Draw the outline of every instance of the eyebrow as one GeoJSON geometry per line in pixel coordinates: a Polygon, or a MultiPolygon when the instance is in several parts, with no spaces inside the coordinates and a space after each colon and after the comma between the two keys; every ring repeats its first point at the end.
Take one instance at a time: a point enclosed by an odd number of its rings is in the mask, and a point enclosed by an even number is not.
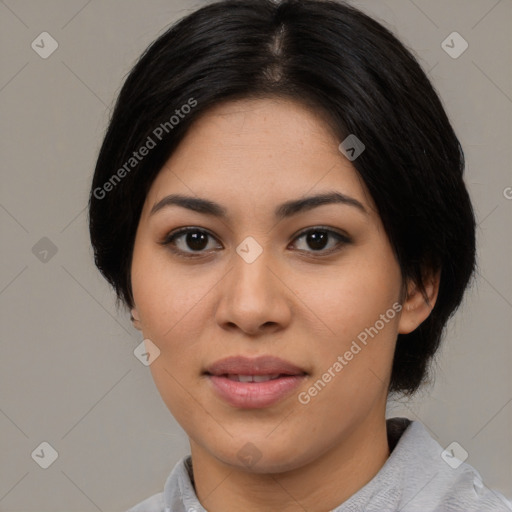
{"type": "MultiPolygon", "coordinates": [[[[341,204],[353,207],[367,215],[369,214],[360,201],[346,195],[338,192],[329,192],[289,201],[283,203],[276,208],[274,214],[277,220],[281,220],[311,209],[321,206],[331,204],[341,204]]],[[[224,207],[213,201],[201,198],[176,194],[172,194],[167,196],[155,203],[150,212],[150,216],[167,207],[173,206],[177,206],[191,210],[200,213],[223,219],[227,218],[228,212],[224,207]]]]}

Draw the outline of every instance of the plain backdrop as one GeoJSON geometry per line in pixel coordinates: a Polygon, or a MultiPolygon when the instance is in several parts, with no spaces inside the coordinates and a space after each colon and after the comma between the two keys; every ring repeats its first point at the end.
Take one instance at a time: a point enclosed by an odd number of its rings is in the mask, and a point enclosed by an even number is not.
{"type": "MultiPolygon", "coordinates": [[[[176,460],[189,452],[187,437],[165,407],[153,383],[150,372],[132,353],[142,339],[124,312],[116,312],[113,294],[94,266],[88,237],[86,204],[95,161],[117,92],[136,58],[167,26],[206,2],[176,0],[7,0],[0,2],[1,66],[0,93],[2,186],[0,200],[2,259],[0,279],[0,510],[34,512],[122,511],[161,489],[176,460]],[[46,441],[58,455],[46,470],[39,463],[53,454],[46,441]],[[41,57],[56,44],[58,49],[45,58],[41,57]]],[[[469,453],[467,461],[481,473],[486,484],[512,498],[512,418],[511,339],[512,295],[511,248],[512,203],[511,144],[512,137],[511,38],[512,4],[510,0],[362,0],[351,2],[387,26],[414,52],[438,91],[467,156],[466,181],[477,213],[479,270],[474,285],[450,325],[435,367],[436,381],[410,401],[389,404],[388,415],[420,419],[443,448],[455,440],[469,453]],[[454,59],[441,45],[450,36],[457,51],[467,42],[468,48],[454,59]]]]}

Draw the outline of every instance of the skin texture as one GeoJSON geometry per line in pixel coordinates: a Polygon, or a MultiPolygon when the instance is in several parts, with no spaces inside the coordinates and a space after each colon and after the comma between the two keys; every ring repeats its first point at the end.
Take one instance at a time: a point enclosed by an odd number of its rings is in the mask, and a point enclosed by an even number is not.
{"type": "MultiPolygon", "coordinates": [[[[278,510],[326,511],[342,503],[374,477],[389,456],[385,422],[387,391],[397,333],[412,332],[431,311],[414,285],[403,286],[400,269],[369,193],[349,160],[338,149],[339,142],[322,119],[311,110],[291,100],[270,98],[235,101],[217,105],[197,120],[155,180],[147,196],[136,235],[132,264],[133,308],[134,325],[160,349],[160,355],[150,366],[154,381],[167,407],[189,436],[196,491],[203,506],[211,512],[278,510]],[[241,409],[228,405],[213,392],[210,380],[203,374],[207,365],[232,355],[275,355],[289,361],[309,373],[299,390],[278,403],[263,409],[241,409]],[[402,298],[407,288],[401,312],[388,322],[308,404],[299,403],[297,393],[309,389],[350,347],[353,340],[402,298]],[[360,201],[367,213],[346,204],[323,205],[277,222],[273,210],[283,202],[323,192],[337,191],[360,201]],[[196,196],[218,202],[229,211],[225,220],[175,206],[167,207],[150,216],[152,206],[170,193],[196,196]],[[185,252],[184,257],[171,252],[171,247],[159,244],[171,231],[190,226],[210,232],[200,257],[186,257],[193,252],[184,235],[175,241],[175,247],[185,252]],[[338,238],[331,234],[324,249],[316,250],[300,231],[319,227],[328,228],[352,239],[327,256],[320,255],[337,246],[338,238]],[[237,246],[250,235],[264,250],[250,265],[236,253],[237,246]],[[236,455],[248,441],[257,448],[260,459],[250,468],[236,455]]],[[[438,277],[427,281],[426,289],[433,307],[437,295],[438,277]]]]}

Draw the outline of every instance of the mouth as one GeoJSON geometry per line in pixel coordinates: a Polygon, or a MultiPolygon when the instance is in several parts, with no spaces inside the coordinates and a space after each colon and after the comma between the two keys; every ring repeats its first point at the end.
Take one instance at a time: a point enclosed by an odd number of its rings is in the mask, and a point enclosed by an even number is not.
{"type": "Polygon", "coordinates": [[[282,400],[288,396],[301,384],[308,374],[304,370],[289,362],[272,356],[261,356],[257,358],[249,358],[240,356],[223,359],[209,366],[204,373],[210,381],[214,394],[235,408],[255,409],[268,407],[282,400]]]}
{"type": "Polygon", "coordinates": [[[241,382],[266,382],[270,380],[274,380],[284,376],[284,374],[262,375],[244,375],[228,374],[220,375],[234,381],[241,382]]]}
{"type": "Polygon", "coordinates": [[[223,375],[249,377],[256,377],[263,376],[272,378],[276,378],[282,375],[296,375],[307,374],[304,370],[290,362],[274,356],[260,356],[255,358],[251,358],[242,356],[223,358],[207,367],[204,373],[218,376],[223,375]]]}

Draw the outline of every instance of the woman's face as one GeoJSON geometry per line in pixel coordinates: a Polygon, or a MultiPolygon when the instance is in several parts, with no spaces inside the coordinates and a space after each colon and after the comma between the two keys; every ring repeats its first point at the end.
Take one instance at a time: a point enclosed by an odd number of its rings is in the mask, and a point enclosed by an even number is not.
{"type": "Polygon", "coordinates": [[[231,102],[217,106],[197,121],[157,177],[148,194],[137,231],[132,264],[135,324],[161,353],[149,366],[158,389],[168,408],[190,438],[192,450],[232,466],[270,473],[298,468],[343,445],[358,432],[369,432],[384,419],[387,390],[397,333],[413,330],[399,304],[402,283],[399,267],[372,200],[350,161],[338,149],[339,143],[322,119],[301,105],[288,100],[262,99],[231,102]],[[209,207],[186,208],[165,200],[170,194],[208,202],[209,207]],[[338,194],[346,201],[308,201],[315,196],[338,194]],[[214,367],[219,360],[239,356],[246,358],[245,365],[238,360],[214,367]],[[257,382],[239,382],[239,375],[258,375],[257,382]],[[254,361],[261,356],[277,357],[280,361],[254,361]],[[191,232],[171,236],[186,227],[191,232]]]}

